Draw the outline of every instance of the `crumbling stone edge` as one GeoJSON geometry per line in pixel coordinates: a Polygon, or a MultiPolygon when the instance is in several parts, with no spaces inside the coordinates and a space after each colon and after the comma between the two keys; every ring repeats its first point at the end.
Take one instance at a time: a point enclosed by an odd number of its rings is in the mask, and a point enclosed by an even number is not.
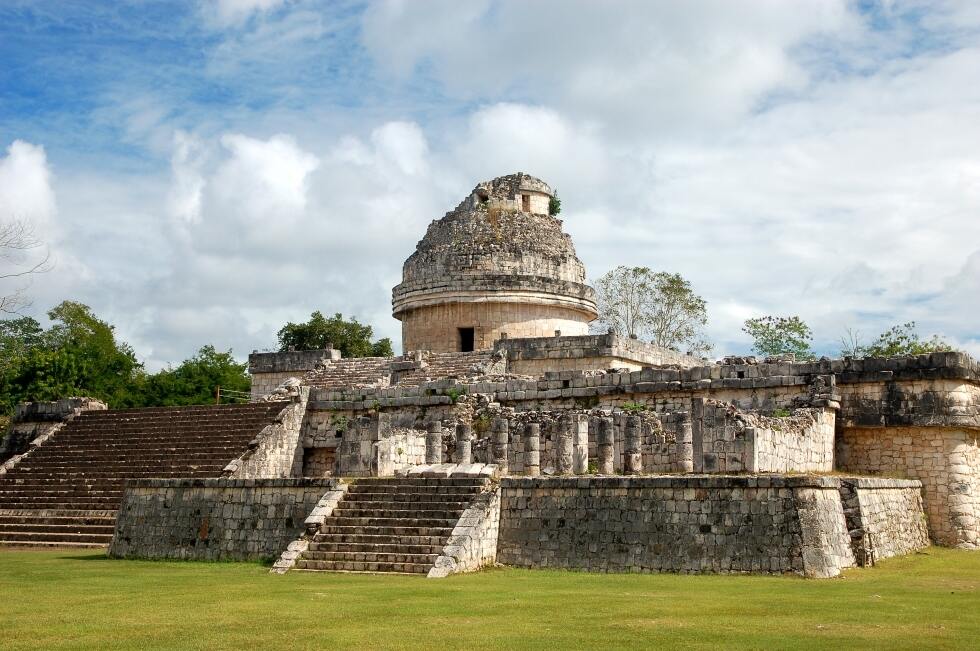
{"type": "Polygon", "coordinates": [[[300,537],[290,543],[273,566],[269,573],[278,574],[283,574],[289,571],[295,564],[300,555],[308,549],[310,543],[326,520],[341,501],[351,485],[341,478],[335,488],[323,495],[306,518],[304,522],[306,529],[300,537]]]}
{"type": "Polygon", "coordinates": [[[428,573],[426,578],[443,578],[451,574],[476,571],[496,562],[497,539],[499,527],[501,498],[499,482],[494,481],[470,503],[461,516],[437,559],[428,573]]]}

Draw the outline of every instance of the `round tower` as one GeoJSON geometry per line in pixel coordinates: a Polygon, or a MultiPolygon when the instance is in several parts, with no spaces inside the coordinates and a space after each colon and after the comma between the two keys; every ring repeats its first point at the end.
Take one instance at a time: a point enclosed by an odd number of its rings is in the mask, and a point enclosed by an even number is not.
{"type": "Polygon", "coordinates": [[[585,282],[585,268],[576,255],[570,236],[562,231],[561,221],[548,213],[553,190],[539,179],[521,172],[480,183],[466,199],[441,219],[432,222],[414,252],[404,264],[402,282],[393,289],[393,316],[401,321],[403,351],[424,350],[443,352],[485,349],[503,337],[517,338],[584,334],[588,333],[588,323],[597,317],[594,292],[585,282]]]}

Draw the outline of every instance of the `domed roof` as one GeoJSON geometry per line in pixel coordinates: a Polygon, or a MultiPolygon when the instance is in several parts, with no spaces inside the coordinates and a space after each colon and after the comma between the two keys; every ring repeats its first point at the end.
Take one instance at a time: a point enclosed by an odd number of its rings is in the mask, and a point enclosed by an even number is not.
{"type": "MultiPolygon", "coordinates": [[[[575,252],[570,236],[562,231],[562,221],[548,214],[548,207],[553,191],[546,183],[530,175],[518,173],[481,183],[452,211],[430,224],[425,235],[403,266],[403,282],[393,290],[394,315],[419,304],[431,304],[447,300],[450,294],[453,300],[507,300],[506,293],[532,293],[537,295],[536,302],[573,305],[586,312],[595,313],[594,291],[585,284],[585,269],[575,252]]],[[[516,300],[528,301],[527,295],[516,300]]]]}

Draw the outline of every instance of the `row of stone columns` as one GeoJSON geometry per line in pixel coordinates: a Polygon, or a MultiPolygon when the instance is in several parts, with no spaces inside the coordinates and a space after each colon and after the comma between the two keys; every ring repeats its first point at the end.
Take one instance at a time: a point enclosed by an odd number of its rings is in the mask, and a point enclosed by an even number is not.
{"type": "MultiPolygon", "coordinates": [[[[588,473],[589,417],[583,414],[567,414],[559,420],[555,444],[557,473],[561,475],[588,473]]],[[[643,470],[642,443],[642,422],[640,416],[633,414],[626,419],[624,442],[624,474],[641,474],[643,470]]],[[[507,418],[497,417],[491,423],[490,462],[499,465],[501,474],[507,474],[509,469],[510,424],[507,418]]],[[[598,474],[614,474],[615,461],[614,450],[614,423],[612,417],[603,417],[598,419],[597,438],[598,474]]],[[[527,423],[523,432],[523,457],[524,475],[539,476],[541,469],[541,426],[537,423],[527,423]]],[[[467,423],[458,423],[456,427],[456,448],[454,457],[457,463],[468,464],[472,462],[473,427],[467,423]]],[[[425,463],[436,464],[442,461],[442,427],[440,422],[432,422],[427,425],[425,463]]],[[[687,417],[682,425],[681,438],[690,441],[690,421],[687,417]]]]}

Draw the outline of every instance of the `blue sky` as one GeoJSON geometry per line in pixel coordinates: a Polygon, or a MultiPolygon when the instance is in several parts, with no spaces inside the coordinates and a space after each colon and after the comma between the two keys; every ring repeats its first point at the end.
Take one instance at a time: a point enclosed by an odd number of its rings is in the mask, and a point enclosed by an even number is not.
{"type": "Polygon", "coordinates": [[[923,335],[939,334],[980,355],[980,9],[972,2],[611,2],[218,0],[211,2],[6,2],[0,9],[0,218],[29,220],[55,260],[54,268],[31,283],[35,317],[66,297],[84,301],[116,326],[152,368],[180,360],[207,342],[243,354],[274,345],[276,329],[317,309],[353,314],[397,340],[399,324],[390,317],[390,289],[427,223],[450,209],[481,179],[521,170],[543,177],[562,192],[565,223],[592,278],[621,263],[681,272],[709,302],[709,333],[718,354],[747,350],[742,320],[764,314],[798,314],[813,326],[820,352],[835,353],[847,327],[868,339],[894,323],[916,320],[923,335]]]}

